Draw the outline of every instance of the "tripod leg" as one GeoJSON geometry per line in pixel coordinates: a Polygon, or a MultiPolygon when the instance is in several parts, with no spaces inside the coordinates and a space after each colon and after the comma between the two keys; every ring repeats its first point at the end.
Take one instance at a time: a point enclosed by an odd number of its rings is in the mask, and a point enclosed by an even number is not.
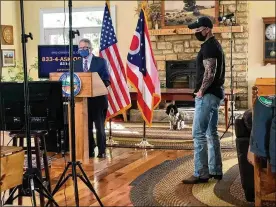
{"type": "Polygon", "coordinates": [[[92,191],[101,207],[103,207],[103,205],[95,190],[89,180],[85,180],[85,178],[84,178],[85,176],[86,178],[85,173],[83,178],[83,176],[82,175],[78,175],[78,176],[84,183],[85,184],[86,184],[88,188],[92,191]]]}
{"type": "MultiPolygon", "coordinates": [[[[54,203],[56,207],[57,206],[58,207],[59,206],[53,198],[53,197],[50,196],[52,195],[48,195],[49,193],[50,192],[46,193],[45,193],[42,191],[37,190],[37,192],[41,194],[49,200],[47,201],[51,203],[50,204],[54,203]]],[[[48,202],[46,206],[49,204],[48,202]]]]}
{"type": "Polygon", "coordinates": [[[53,198],[53,197],[46,187],[45,187],[41,181],[38,177],[35,177],[36,183],[38,183],[40,188],[36,189],[36,191],[37,191],[45,196],[57,206],[58,206],[58,205],[54,199],[53,198]]]}
{"type": "Polygon", "coordinates": [[[79,207],[79,199],[78,190],[77,175],[76,168],[76,164],[72,164],[72,178],[74,183],[74,187],[75,195],[76,206],[79,207]]]}
{"type": "Polygon", "coordinates": [[[43,134],[40,139],[41,142],[42,154],[44,166],[45,174],[47,185],[49,192],[51,192],[51,188],[50,175],[48,162],[47,153],[45,138],[45,137],[43,134]]]}
{"type": "Polygon", "coordinates": [[[14,187],[16,188],[13,188],[6,202],[5,201],[5,205],[8,204],[12,204],[13,202],[14,199],[15,201],[15,197],[13,197],[17,189],[19,192],[19,187],[14,187]]]}
{"type": "Polygon", "coordinates": [[[84,179],[82,175],[77,175],[84,183],[85,185],[90,186],[90,183],[85,180],[85,177],[84,179]]]}
{"type": "MultiPolygon", "coordinates": [[[[54,195],[58,190],[59,188],[60,190],[60,188],[69,178],[70,176],[71,178],[72,174],[70,174],[66,176],[64,180],[61,180],[63,181],[58,184],[60,185],[56,185],[55,192],[52,193],[53,197],[54,195]]],[[[49,206],[50,202],[48,201],[46,205],[46,207],[49,206]]]]}
{"type": "MultiPolygon", "coordinates": [[[[42,153],[43,160],[45,172],[46,181],[47,185],[47,188],[49,192],[52,192],[51,188],[51,184],[50,177],[49,168],[47,154],[46,144],[45,139],[45,135],[43,134],[40,139],[41,143],[42,153]]],[[[53,207],[52,203],[50,203],[50,207],[53,207]]]]}
{"type": "MultiPolygon", "coordinates": [[[[41,163],[40,156],[41,156],[40,145],[41,140],[40,137],[35,135],[34,138],[35,145],[36,159],[36,166],[40,173],[39,174],[39,179],[43,180],[41,167],[41,163]]],[[[43,195],[39,195],[40,197],[40,206],[43,207],[44,207],[45,202],[44,199],[43,195]]],[[[38,187],[42,190],[40,186],[38,187]]]]}
{"type": "Polygon", "coordinates": [[[101,207],[103,207],[103,205],[100,199],[92,185],[89,180],[87,176],[81,166],[79,162],[77,162],[77,165],[81,171],[81,172],[84,177],[84,178],[81,176],[79,176],[80,178],[87,186],[94,194],[97,200],[101,207]]]}
{"type": "Polygon", "coordinates": [[[62,181],[58,187],[59,188],[70,178],[68,177],[72,177],[72,174],[68,174],[70,175],[67,175],[63,181],[62,181]]]}
{"type": "Polygon", "coordinates": [[[61,176],[54,189],[52,194],[54,195],[58,190],[60,187],[64,177],[67,171],[71,164],[72,166],[72,164],[73,163],[69,162],[66,167],[61,176]]]}
{"type": "Polygon", "coordinates": [[[30,188],[32,197],[33,206],[36,207],[36,201],[35,190],[34,183],[34,179],[32,176],[29,180],[29,185],[31,189],[30,188]]]}
{"type": "Polygon", "coordinates": [[[50,204],[52,204],[53,200],[45,193],[44,192],[37,189],[36,191],[40,194],[41,194],[49,200],[50,201],[47,201],[51,203],[47,203],[46,206],[50,204]]]}

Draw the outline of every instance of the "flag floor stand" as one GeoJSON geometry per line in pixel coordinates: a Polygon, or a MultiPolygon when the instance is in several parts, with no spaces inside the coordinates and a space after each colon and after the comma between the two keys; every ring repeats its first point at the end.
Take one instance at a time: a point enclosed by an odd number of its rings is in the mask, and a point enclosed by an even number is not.
{"type": "Polygon", "coordinates": [[[144,127],[143,136],[143,140],[138,144],[136,144],[134,145],[138,146],[142,148],[152,147],[155,146],[151,144],[147,141],[146,134],[146,125],[144,121],[144,127]]]}
{"type": "Polygon", "coordinates": [[[112,139],[110,136],[109,138],[106,142],[106,144],[111,145],[109,146],[118,145],[118,142],[117,142],[113,140],[112,139]]]}
{"type": "Polygon", "coordinates": [[[120,144],[119,143],[113,140],[112,137],[112,132],[111,119],[109,119],[109,137],[107,141],[106,140],[106,144],[111,146],[116,145],[120,144]]]}
{"type": "Polygon", "coordinates": [[[152,147],[155,146],[151,144],[145,139],[147,138],[143,138],[143,140],[138,144],[135,145],[138,146],[142,148],[152,147]]]}

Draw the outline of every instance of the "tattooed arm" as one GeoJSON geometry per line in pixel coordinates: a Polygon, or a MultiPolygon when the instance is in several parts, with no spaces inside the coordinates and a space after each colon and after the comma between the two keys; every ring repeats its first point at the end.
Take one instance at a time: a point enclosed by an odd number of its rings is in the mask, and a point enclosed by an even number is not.
{"type": "Polygon", "coordinates": [[[203,63],[205,70],[203,79],[202,84],[199,90],[201,92],[202,96],[206,90],[213,82],[215,77],[217,65],[217,59],[215,58],[211,58],[203,60],[203,63]]]}

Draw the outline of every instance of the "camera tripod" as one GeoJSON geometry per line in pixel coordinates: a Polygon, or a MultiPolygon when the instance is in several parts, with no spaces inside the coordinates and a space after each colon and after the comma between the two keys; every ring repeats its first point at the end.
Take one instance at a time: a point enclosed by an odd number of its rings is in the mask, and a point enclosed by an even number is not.
{"type": "MultiPolygon", "coordinates": [[[[47,188],[43,185],[41,172],[37,168],[33,168],[32,163],[32,157],[30,123],[30,115],[29,94],[28,77],[27,66],[26,43],[28,42],[28,38],[33,39],[32,33],[26,34],[25,35],[24,18],[24,11],[23,0],[20,0],[21,20],[21,25],[22,33],[21,38],[23,53],[23,59],[24,81],[24,98],[25,126],[24,130],[25,132],[25,136],[27,140],[27,153],[28,167],[26,171],[23,176],[23,185],[19,187],[13,189],[6,203],[11,202],[13,195],[18,188],[22,194],[26,196],[31,196],[32,200],[33,206],[37,206],[36,201],[35,191],[43,195],[48,199],[52,206],[53,202],[57,207],[58,205],[53,198],[53,197],[47,188]]],[[[40,206],[44,206],[44,199],[41,199],[40,206]]]]}
{"type": "MultiPolygon", "coordinates": [[[[221,140],[228,131],[231,126],[232,126],[232,132],[233,134],[234,120],[235,120],[234,113],[234,94],[233,77],[233,43],[233,31],[232,33],[233,19],[231,18],[229,19],[230,23],[230,84],[231,102],[230,100],[231,107],[230,112],[231,110],[231,114],[230,116],[228,125],[226,129],[220,138],[221,140]]],[[[232,145],[234,145],[233,140],[232,138],[232,145]]]]}
{"type": "MultiPolygon", "coordinates": [[[[75,202],[76,206],[78,207],[79,205],[78,185],[78,181],[77,178],[81,179],[91,191],[95,196],[100,206],[104,206],[103,205],[100,199],[92,185],[89,180],[82,167],[80,162],[76,160],[76,153],[75,146],[76,142],[75,133],[75,111],[74,88],[74,79],[73,56],[73,38],[74,40],[76,34],[79,35],[79,31],[73,31],[72,28],[72,0],[68,0],[69,14],[69,37],[70,43],[69,41],[70,71],[70,103],[71,115],[70,113],[71,121],[71,143],[72,161],[68,162],[59,180],[56,185],[55,189],[53,191],[53,195],[58,192],[58,191],[67,180],[68,180],[71,176],[74,184],[75,202]],[[72,172],[65,177],[66,174],[71,166],[72,172]],[[77,174],[77,169],[78,167],[81,172],[81,174],[77,174]]],[[[48,206],[49,202],[47,205],[48,206]]]]}

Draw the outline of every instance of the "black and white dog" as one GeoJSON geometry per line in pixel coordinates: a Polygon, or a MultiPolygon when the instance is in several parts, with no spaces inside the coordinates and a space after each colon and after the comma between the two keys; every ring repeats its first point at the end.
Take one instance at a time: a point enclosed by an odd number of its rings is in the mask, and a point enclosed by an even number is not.
{"type": "Polygon", "coordinates": [[[185,118],[184,113],[178,111],[177,105],[171,104],[169,105],[168,105],[166,109],[166,113],[169,117],[170,123],[170,130],[174,129],[175,130],[179,130],[183,129],[185,125],[184,118],[185,118]]]}

